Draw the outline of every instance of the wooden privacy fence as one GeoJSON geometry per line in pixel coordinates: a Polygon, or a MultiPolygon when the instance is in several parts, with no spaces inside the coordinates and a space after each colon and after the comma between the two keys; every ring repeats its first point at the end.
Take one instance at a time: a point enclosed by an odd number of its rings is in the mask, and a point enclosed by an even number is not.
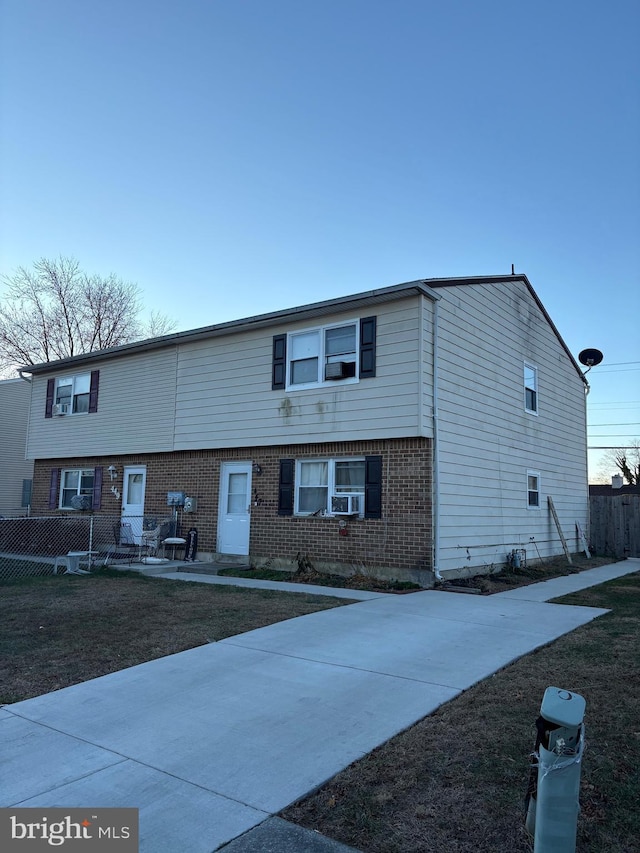
{"type": "Polygon", "coordinates": [[[621,558],[630,557],[640,557],[640,495],[623,494],[618,496],[595,495],[590,497],[590,535],[591,547],[597,555],[621,558]]]}

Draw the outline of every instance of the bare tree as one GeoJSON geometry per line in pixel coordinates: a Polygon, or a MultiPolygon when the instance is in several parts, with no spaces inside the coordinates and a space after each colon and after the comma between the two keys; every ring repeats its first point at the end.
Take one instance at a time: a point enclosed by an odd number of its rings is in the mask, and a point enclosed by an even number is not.
{"type": "Polygon", "coordinates": [[[630,485],[640,485],[640,440],[635,439],[628,447],[612,449],[602,456],[601,470],[604,475],[606,480],[608,480],[612,468],[616,467],[622,475],[626,483],[630,485]]]}
{"type": "Polygon", "coordinates": [[[142,308],[139,288],[112,275],[105,277],[84,273],[74,258],[61,257],[55,260],[41,259],[30,269],[19,267],[13,275],[2,277],[7,292],[0,301],[0,370],[6,374],[9,368],[46,362],[119,345],[147,337],[160,335],[172,331],[175,325],[169,318],[154,312],[145,324],[139,319],[142,308]]]}

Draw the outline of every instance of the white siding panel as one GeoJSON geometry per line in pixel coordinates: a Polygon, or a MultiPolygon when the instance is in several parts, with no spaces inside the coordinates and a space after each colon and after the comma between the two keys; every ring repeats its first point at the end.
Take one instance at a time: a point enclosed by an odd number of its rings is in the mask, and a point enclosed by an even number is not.
{"type": "MultiPolygon", "coordinates": [[[[47,376],[34,377],[29,452],[35,458],[42,458],[248,446],[308,442],[423,436],[432,436],[432,362],[431,301],[414,295],[375,306],[370,313],[377,316],[376,377],[355,383],[335,382],[304,390],[273,391],[271,385],[273,335],[314,327],[308,321],[284,322],[282,326],[245,331],[98,362],[100,372],[99,408],[97,414],[44,418],[47,376]]],[[[338,312],[323,317],[320,326],[360,320],[350,312],[338,312]]],[[[74,374],[68,370],[61,376],[74,374]]]]}
{"type": "Polygon", "coordinates": [[[552,495],[569,545],[576,551],[575,520],[586,529],[588,500],[584,385],[554,333],[523,283],[515,282],[511,285],[470,285],[441,289],[440,320],[439,422],[440,426],[440,567],[441,571],[504,563],[507,553],[515,547],[525,547],[530,558],[563,552],[547,506],[547,495],[552,495]],[[525,359],[538,367],[538,417],[524,412],[523,365],[525,359]],[[527,470],[539,471],[541,480],[540,510],[527,509],[527,470]]]}
{"type": "MultiPolygon", "coordinates": [[[[233,447],[333,440],[349,440],[416,436],[420,427],[420,384],[422,375],[418,357],[421,322],[420,299],[412,296],[377,308],[377,377],[354,383],[337,383],[296,391],[272,391],[271,386],[272,336],[276,333],[290,332],[311,327],[308,322],[290,323],[278,329],[262,330],[185,345],[181,348],[179,360],[175,448],[180,450],[208,447],[233,447]]],[[[323,318],[323,325],[360,319],[351,315],[337,314],[323,318]]],[[[426,434],[431,435],[431,423],[426,434]]]]}
{"type": "Polygon", "coordinates": [[[25,460],[26,441],[31,385],[23,380],[0,380],[0,515],[12,516],[23,511],[21,507],[22,491],[22,480],[33,478],[33,462],[25,460]]]}
{"type": "MultiPolygon", "coordinates": [[[[94,414],[45,418],[45,408],[47,379],[43,376],[33,377],[33,392],[28,447],[29,455],[35,458],[68,457],[83,455],[169,451],[173,449],[176,385],[176,348],[170,348],[99,362],[100,376],[98,411],[94,414]]],[[[59,376],[73,375],[72,371],[66,371],[59,376]]]]}

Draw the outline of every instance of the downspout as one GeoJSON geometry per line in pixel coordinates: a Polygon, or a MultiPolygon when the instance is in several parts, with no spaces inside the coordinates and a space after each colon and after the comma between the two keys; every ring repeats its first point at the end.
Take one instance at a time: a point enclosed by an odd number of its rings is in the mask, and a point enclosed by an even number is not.
{"type": "Polygon", "coordinates": [[[584,531],[587,541],[590,542],[591,534],[591,504],[589,490],[589,461],[588,438],[588,398],[591,388],[589,383],[586,379],[585,375],[587,371],[583,375],[585,386],[584,390],[585,396],[584,421],[585,421],[585,471],[587,487],[587,501],[586,524],[586,530],[584,531]]]}
{"type": "Polygon", "coordinates": [[[439,569],[440,541],[440,512],[439,489],[439,441],[438,430],[439,426],[438,417],[438,370],[439,322],[438,301],[434,301],[433,306],[433,436],[432,509],[433,545],[433,571],[437,581],[444,581],[439,569]]]}

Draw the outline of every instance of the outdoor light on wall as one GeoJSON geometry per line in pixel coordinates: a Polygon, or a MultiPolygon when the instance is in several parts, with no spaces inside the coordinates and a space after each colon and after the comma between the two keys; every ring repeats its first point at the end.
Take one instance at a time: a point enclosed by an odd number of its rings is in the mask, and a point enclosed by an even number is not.
{"type": "Polygon", "coordinates": [[[115,466],[114,465],[110,465],[107,470],[108,470],[109,475],[111,483],[112,482],[116,479],[117,479],[117,470],[115,466]]]}
{"type": "Polygon", "coordinates": [[[254,462],[252,466],[253,473],[258,476],[262,475],[262,468],[259,463],[255,462],[254,462]]]}

